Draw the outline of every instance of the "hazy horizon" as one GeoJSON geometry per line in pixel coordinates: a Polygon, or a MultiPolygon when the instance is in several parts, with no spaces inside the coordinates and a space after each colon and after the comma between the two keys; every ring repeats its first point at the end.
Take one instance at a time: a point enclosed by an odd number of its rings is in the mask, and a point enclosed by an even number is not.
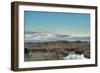
{"type": "Polygon", "coordinates": [[[42,42],[55,41],[90,41],[90,37],[88,36],[78,36],[65,34],[55,33],[40,33],[34,32],[36,33],[25,33],[25,34],[24,38],[25,42],[42,42]]]}

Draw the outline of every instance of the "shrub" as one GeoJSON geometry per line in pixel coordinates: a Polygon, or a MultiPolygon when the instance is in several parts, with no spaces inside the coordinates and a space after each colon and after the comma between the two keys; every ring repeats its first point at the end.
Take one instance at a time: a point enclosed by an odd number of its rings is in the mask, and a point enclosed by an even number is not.
{"type": "Polygon", "coordinates": [[[29,53],[29,49],[27,48],[25,48],[24,51],[24,53],[29,53]]]}

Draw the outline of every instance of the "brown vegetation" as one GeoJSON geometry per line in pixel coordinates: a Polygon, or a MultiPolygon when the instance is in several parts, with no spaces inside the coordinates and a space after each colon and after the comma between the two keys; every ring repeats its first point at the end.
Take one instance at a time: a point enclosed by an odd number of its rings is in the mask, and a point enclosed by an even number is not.
{"type": "Polygon", "coordinates": [[[63,55],[65,52],[66,51],[75,51],[77,55],[78,54],[84,53],[84,56],[88,58],[90,58],[90,43],[88,42],[74,41],[51,41],[49,42],[26,42],[24,47],[30,49],[31,51],[35,51],[48,52],[62,53],[63,55]]]}

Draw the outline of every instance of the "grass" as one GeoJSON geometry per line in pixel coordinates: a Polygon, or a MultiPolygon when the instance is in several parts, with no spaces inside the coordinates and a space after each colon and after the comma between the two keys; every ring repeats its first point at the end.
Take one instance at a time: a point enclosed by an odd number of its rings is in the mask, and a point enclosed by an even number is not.
{"type": "Polygon", "coordinates": [[[79,55],[84,54],[84,57],[89,58],[90,58],[90,43],[89,42],[75,41],[52,41],[50,42],[28,42],[23,45],[25,45],[24,48],[25,46],[24,52],[25,56],[24,54],[24,61],[43,61],[47,60],[45,61],[50,60],[63,60],[63,57],[65,57],[69,55],[68,52],[74,51],[76,55],[77,53],[79,55]]]}
{"type": "Polygon", "coordinates": [[[50,60],[56,60],[63,59],[61,54],[57,55],[55,54],[57,53],[45,52],[46,53],[38,52],[32,52],[34,53],[30,52],[32,53],[27,54],[29,53],[25,53],[25,58],[24,56],[25,61],[42,61],[47,60],[45,61],[50,60]]]}

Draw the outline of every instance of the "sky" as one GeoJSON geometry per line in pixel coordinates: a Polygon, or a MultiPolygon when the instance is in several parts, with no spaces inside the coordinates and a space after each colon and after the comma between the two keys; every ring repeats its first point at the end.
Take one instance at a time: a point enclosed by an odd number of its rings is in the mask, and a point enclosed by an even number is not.
{"type": "Polygon", "coordinates": [[[70,35],[74,35],[85,36],[90,36],[90,14],[80,13],[70,13],[54,12],[50,12],[34,11],[24,11],[24,31],[27,32],[43,32],[58,33],[62,33],[70,35]]]}

